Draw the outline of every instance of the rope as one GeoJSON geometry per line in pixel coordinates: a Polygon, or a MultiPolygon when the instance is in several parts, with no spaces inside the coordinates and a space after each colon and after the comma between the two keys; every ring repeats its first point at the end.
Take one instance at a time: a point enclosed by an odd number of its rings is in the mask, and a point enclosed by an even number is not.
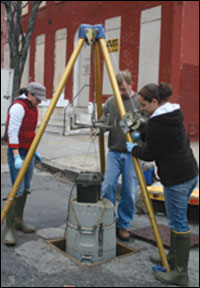
{"type": "MultiPolygon", "coordinates": [[[[98,227],[107,209],[106,203],[104,198],[103,200],[102,198],[103,205],[104,207],[102,212],[95,225],[94,225],[92,230],[93,232],[94,233],[98,227]]],[[[81,232],[83,230],[88,230],[87,228],[83,228],[81,225],[77,215],[74,207],[72,201],[71,202],[71,208],[75,218],[77,225],[79,231],[81,232]]]]}
{"type": "Polygon", "coordinates": [[[97,167],[97,171],[100,171],[100,167],[99,165],[97,151],[95,143],[96,137],[97,136],[91,136],[91,140],[90,143],[86,156],[84,158],[83,164],[81,165],[82,169],[82,172],[85,171],[86,162],[88,158],[90,150],[91,150],[92,145],[94,146],[94,150],[95,156],[97,167]]]}
{"type": "MultiPolygon", "coordinates": [[[[96,138],[96,134],[95,136],[91,136],[91,140],[90,145],[89,147],[82,166],[83,171],[84,171],[86,164],[87,159],[92,145],[94,146],[95,157],[97,166],[97,171],[100,171],[100,166],[98,160],[98,156],[96,147],[95,142],[96,138]]],[[[96,90],[96,78],[94,79],[93,100],[93,109],[91,117],[91,120],[93,127],[96,122],[96,90]]],[[[96,49],[94,49],[93,58],[93,62],[95,65],[96,61],[96,49]]],[[[96,67],[96,65],[93,66],[96,67]]]]}
{"type": "Polygon", "coordinates": [[[72,195],[72,193],[76,185],[76,183],[74,183],[70,192],[69,198],[68,201],[68,206],[66,220],[66,226],[64,232],[64,239],[66,236],[66,234],[68,226],[69,218],[70,206],[72,195]]]}

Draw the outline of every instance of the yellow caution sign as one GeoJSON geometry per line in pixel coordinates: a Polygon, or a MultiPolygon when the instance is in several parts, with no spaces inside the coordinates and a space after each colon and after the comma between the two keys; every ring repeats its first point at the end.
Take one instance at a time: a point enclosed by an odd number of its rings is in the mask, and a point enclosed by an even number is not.
{"type": "Polygon", "coordinates": [[[109,53],[115,53],[119,51],[119,39],[111,39],[107,41],[107,45],[109,53]]]}

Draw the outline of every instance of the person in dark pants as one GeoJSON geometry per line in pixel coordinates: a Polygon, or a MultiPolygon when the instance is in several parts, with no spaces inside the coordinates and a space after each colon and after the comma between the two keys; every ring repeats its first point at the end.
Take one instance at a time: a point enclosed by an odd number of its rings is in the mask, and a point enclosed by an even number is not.
{"type": "MultiPolygon", "coordinates": [[[[37,105],[41,103],[42,100],[46,100],[46,88],[42,85],[35,82],[28,83],[27,89],[20,89],[20,95],[11,105],[8,110],[7,126],[8,144],[7,156],[10,173],[11,183],[13,185],[30,147],[34,138],[38,119],[38,114],[37,105]]],[[[28,192],[32,178],[34,165],[34,157],[30,163],[23,180],[17,192],[17,194],[7,214],[3,234],[4,244],[9,245],[15,245],[16,241],[13,232],[13,228],[21,230],[26,233],[31,233],[35,231],[34,227],[23,220],[23,215],[28,192]]],[[[36,151],[34,156],[38,162],[42,161],[41,155],[36,151]]]]}
{"type": "MultiPolygon", "coordinates": [[[[168,225],[171,231],[171,240],[169,252],[167,256],[171,268],[171,272],[164,272],[158,271],[154,272],[156,278],[162,282],[169,284],[184,286],[188,286],[188,265],[190,246],[190,230],[187,224],[187,213],[188,201],[192,192],[196,186],[198,181],[198,166],[191,149],[189,139],[183,123],[184,118],[179,105],[168,102],[172,94],[172,89],[168,84],[164,83],[158,85],[151,83],[143,87],[138,93],[138,99],[142,110],[146,111],[150,116],[148,123],[145,142],[141,144],[126,142],[127,150],[135,157],[147,161],[155,161],[158,168],[158,174],[164,187],[164,192],[166,212],[168,219],[168,225]]],[[[152,262],[159,263],[160,259],[152,256],[152,262]]]]}

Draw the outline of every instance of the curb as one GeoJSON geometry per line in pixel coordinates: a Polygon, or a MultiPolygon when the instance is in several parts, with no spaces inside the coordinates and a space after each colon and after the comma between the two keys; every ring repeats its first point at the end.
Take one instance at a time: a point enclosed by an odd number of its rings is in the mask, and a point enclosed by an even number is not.
{"type": "Polygon", "coordinates": [[[52,163],[52,162],[45,159],[44,158],[41,164],[42,168],[44,168],[48,170],[49,172],[53,173],[57,173],[59,172],[69,180],[73,182],[74,182],[75,178],[78,176],[81,171],[82,170],[71,169],[73,168],[67,168],[58,164],[52,163]]]}

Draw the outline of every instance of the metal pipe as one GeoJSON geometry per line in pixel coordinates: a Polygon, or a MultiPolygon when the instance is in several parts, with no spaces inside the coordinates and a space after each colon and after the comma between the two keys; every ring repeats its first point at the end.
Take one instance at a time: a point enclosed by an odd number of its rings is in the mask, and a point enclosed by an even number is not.
{"type": "MultiPolygon", "coordinates": [[[[99,45],[96,41],[94,45],[95,59],[95,72],[96,96],[97,110],[97,114],[98,120],[99,120],[102,114],[102,98],[101,81],[101,77],[100,60],[99,45]]],[[[105,152],[104,139],[104,135],[102,134],[100,134],[98,138],[99,138],[99,147],[100,159],[101,173],[104,174],[105,172],[105,152]]]]}
{"type": "MultiPolygon", "coordinates": [[[[64,121],[63,126],[63,135],[62,133],[63,137],[65,135],[66,123],[66,110],[71,106],[73,106],[73,102],[85,88],[86,87],[93,87],[93,85],[87,84],[86,84],[82,86],[78,92],[73,98],[72,103],[68,102],[70,103],[64,108],[64,116],[63,123],[64,121]]],[[[77,129],[79,129],[78,127],[77,129]]]]}
{"type": "Polygon", "coordinates": [[[45,130],[49,120],[55,108],[57,102],[63,89],[66,82],[69,77],[71,71],[85,41],[84,39],[79,39],[77,45],[72,54],[66,67],[62,77],[57,88],[48,108],[43,119],[36,135],[30,147],[26,157],[22,166],[14,183],[8,196],[8,198],[4,207],[1,213],[1,225],[2,225],[8,211],[15,197],[19,187],[22,181],[27,170],[31,160],[33,157],[38,145],[45,130]]]}
{"type": "MultiPolygon", "coordinates": [[[[169,266],[163,246],[163,245],[157,225],[152,205],[148,192],[142,170],[140,166],[139,160],[133,157],[132,156],[132,160],[135,168],[139,183],[141,189],[145,204],[148,214],[153,230],[157,245],[162,262],[163,266],[167,269],[168,273],[170,271],[169,266]]],[[[103,55],[108,73],[116,101],[121,119],[123,119],[123,118],[126,113],[125,109],[119,90],[115,75],[109,55],[105,39],[100,38],[99,40],[103,55]]],[[[126,133],[126,140],[133,143],[134,142],[130,133],[126,133]]]]}

